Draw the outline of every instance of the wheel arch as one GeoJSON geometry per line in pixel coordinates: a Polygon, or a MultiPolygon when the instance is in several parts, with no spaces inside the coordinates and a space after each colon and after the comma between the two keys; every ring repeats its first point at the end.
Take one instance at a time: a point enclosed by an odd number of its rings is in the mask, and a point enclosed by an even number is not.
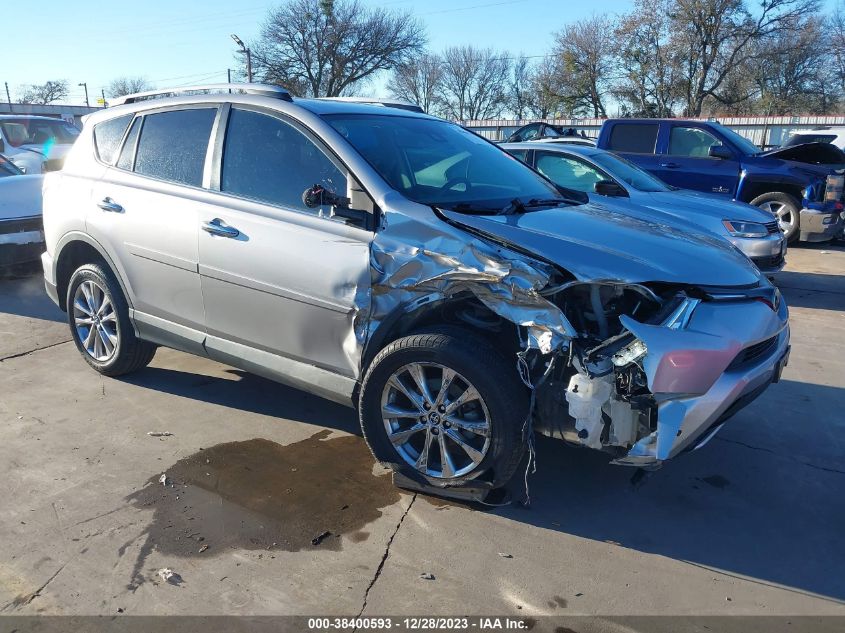
{"type": "Polygon", "coordinates": [[[85,233],[74,232],[66,235],[62,238],[55,249],[54,266],[54,277],[56,284],[57,294],[60,299],[60,308],[66,312],[65,300],[71,276],[81,266],[87,263],[98,263],[107,267],[115,277],[128,304],[132,307],[131,296],[116,266],[101,244],[85,233]]]}
{"type": "Polygon", "coordinates": [[[446,297],[434,294],[419,298],[410,303],[398,307],[386,317],[382,321],[366,343],[362,354],[361,367],[361,376],[363,377],[376,355],[385,347],[395,340],[421,329],[441,326],[463,328],[483,337],[495,347],[507,354],[519,351],[519,326],[496,314],[469,291],[446,297]]]}
{"type": "Polygon", "coordinates": [[[803,195],[803,187],[797,183],[765,181],[751,181],[743,183],[742,189],[738,197],[740,201],[748,203],[759,196],[768,193],[785,193],[795,198],[800,206],[803,195]]]}

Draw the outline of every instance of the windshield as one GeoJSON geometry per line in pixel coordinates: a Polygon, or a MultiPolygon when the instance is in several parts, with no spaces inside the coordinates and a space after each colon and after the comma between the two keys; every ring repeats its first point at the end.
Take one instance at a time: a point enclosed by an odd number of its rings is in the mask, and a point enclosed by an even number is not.
{"type": "Polygon", "coordinates": [[[604,168],[615,178],[640,191],[647,192],[664,192],[673,190],[670,186],[629,161],[615,154],[608,152],[598,152],[589,156],[597,165],[604,168]]]}
{"type": "Polygon", "coordinates": [[[393,116],[336,114],[323,116],[363,156],[391,187],[410,200],[423,204],[476,213],[499,212],[517,199],[526,203],[539,200],[564,203],[565,199],[554,185],[515,158],[487,141],[455,124],[440,120],[393,116]]]}
{"type": "Polygon", "coordinates": [[[5,177],[10,176],[21,175],[23,172],[7,158],[0,154],[0,177],[5,177]]]}
{"type": "Polygon", "coordinates": [[[749,155],[755,155],[760,153],[761,149],[748,139],[742,136],[733,130],[723,126],[720,124],[713,124],[717,126],[721,133],[726,137],[743,153],[749,155]]]}
{"type": "Polygon", "coordinates": [[[29,119],[23,118],[12,120],[0,120],[0,127],[6,140],[11,146],[16,147],[27,144],[44,145],[50,142],[54,144],[72,144],[80,133],[77,129],[61,120],[29,119]]]}

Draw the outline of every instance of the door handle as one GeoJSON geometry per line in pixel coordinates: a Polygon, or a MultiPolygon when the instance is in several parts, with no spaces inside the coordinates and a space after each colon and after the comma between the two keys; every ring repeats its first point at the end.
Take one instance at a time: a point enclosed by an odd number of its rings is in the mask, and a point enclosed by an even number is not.
{"type": "Polygon", "coordinates": [[[230,238],[237,238],[240,234],[239,230],[233,227],[226,225],[220,218],[216,218],[208,222],[204,222],[202,226],[203,230],[213,235],[230,238]]]}
{"type": "Polygon", "coordinates": [[[124,212],[124,208],[120,205],[115,202],[109,197],[105,197],[102,201],[97,204],[97,205],[101,210],[109,212],[120,213],[124,212]]]}
{"type": "Polygon", "coordinates": [[[668,162],[666,163],[661,163],[659,166],[663,168],[668,168],[672,169],[680,167],[680,164],[672,162],[668,162]]]}

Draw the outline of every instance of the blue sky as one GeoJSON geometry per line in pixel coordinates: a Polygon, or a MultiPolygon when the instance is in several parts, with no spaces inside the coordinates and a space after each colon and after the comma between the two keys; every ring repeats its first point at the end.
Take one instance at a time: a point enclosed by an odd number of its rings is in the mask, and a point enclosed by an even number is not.
{"type": "MultiPolygon", "coordinates": [[[[0,71],[0,83],[8,82],[14,99],[20,85],[66,78],[72,87],[68,103],[84,103],[83,88],[77,84],[87,82],[92,103],[111,79],[124,75],[145,77],[158,87],[226,81],[226,69],[236,67],[235,46],[229,35],[236,32],[247,43],[256,37],[269,8],[280,2],[253,0],[146,0],[140,3],[117,0],[69,2],[46,0],[36,3],[7,1],[3,5],[4,56],[0,71]]],[[[456,44],[468,44],[536,55],[548,52],[555,32],[568,22],[596,13],[620,13],[632,6],[632,0],[605,0],[599,3],[563,0],[363,0],[365,4],[411,11],[426,24],[430,48],[435,51],[456,44]]],[[[382,92],[383,79],[366,92],[382,92]]]]}
{"type": "MultiPolygon", "coordinates": [[[[237,65],[230,33],[236,33],[247,43],[256,37],[268,9],[279,2],[252,0],[146,0],[142,2],[105,1],[61,2],[57,0],[43,0],[36,5],[26,2],[3,2],[4,55],[0,68],[0,92],[4,81],[9,83],[13,99],[20,85],[66,78],[72,87],[68,103],[84,103],[83,89],[76,84],[87,82],[92,103],[110,80],[120,75],[143,76],[159,87],[190,83],[226,81],[226,69],[237,65]]],[[[412,11],[427,27],[430,48],[437,50],[456,44],[472,44],[534,55],[545,53],[552,43],[552,34],[567,22],[594,13],[594,3],[540,0],[362,0],[365,4],[412,11]]],[[[605,0],[601,5],[602,12],[621,12],[630,8],[630,0],[605,0]]],[[[369,92],[381,92],[378,83],[369,92]]]]}

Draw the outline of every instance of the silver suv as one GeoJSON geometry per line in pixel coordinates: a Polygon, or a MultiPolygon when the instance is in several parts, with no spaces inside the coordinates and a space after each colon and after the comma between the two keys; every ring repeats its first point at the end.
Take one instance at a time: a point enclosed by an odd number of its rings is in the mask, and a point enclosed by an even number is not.
{"type": "Polygon", "coordinates": [[[512,476],[536,431],[611,454],[616,463],[650,467],[705,442],[730,416],[779,378],[790,349],[787,309],[778,292],[740,251],[717,237],[690,228],[622,214],[554,184],[495,145],[453,123],[388,105],[294,98],[279,87],[226,85],[126,97],[125,104],[91,115],[60,172],[46,175],[43,212],[48,251],[43,256],[47,292],[66,313],[76,345],[91,368],[111,377],[144,368],[160,344],[208,357],[355,407],[374,456],[417,486],[496,488],[512,476]]]}

